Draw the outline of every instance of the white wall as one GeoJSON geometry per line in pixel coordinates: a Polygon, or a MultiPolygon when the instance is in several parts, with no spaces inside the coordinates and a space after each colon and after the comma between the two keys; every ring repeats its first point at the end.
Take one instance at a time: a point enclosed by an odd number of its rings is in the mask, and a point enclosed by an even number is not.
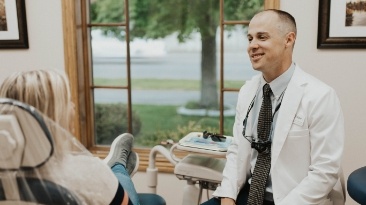
{"type": "MultiPolygon", "coordinates": [[[[298,26],[298,37],[295,48],[295,61],[305,70],[334,87],[338,94],[343,108],[346,124],[346,141],[343,166],[346,179],[353,170],[366,165],[365,157],[366,153],[365,147],[366,143],[366,111],[362,106],[366,100],[366,93],[363,89],[366,85],[364,78],[366,75],[366,65],[365,49],[344,49],[320,50],[316,49],[318,17],[318,0],[295,1],[291,0],[281,0],[281,9],[288,11],[295,16],[298,26]]],[[[0,82],[7,75],[16,70],[24,70],[38,68],[51,68],[64,69],[64,62],[62,24],[61,1],[31,0],[26,3],[29,45],[29,49],[10,50],[6,49],[0,49],[0,82]]],[[[159,177],[158,193],[162,195],[170,205],[180,204],[184,182],[178,180],[174,175],[162,174],[159,177]]],[[[146,191],[146,173],[139,173],[134,178],[136,185],[138,191],[146,191]]],[[[349,196],[347,199],[347,205],[351,205],[356,204],[349,196]]]]}
{"type": "Polygon", "coordinates": [[[28,35],[29,45],[29,49],[0,49],[0,82],[9,74],[15,71],[35,69],[50,69],[48,68],[57,69],[64,69],[63,31],[62,28],[62,15],[61,0],[57,1],[53,0],[52,1],[40,0],[32,0],[30,1],[25,1],[26,5],[28,35]]]}

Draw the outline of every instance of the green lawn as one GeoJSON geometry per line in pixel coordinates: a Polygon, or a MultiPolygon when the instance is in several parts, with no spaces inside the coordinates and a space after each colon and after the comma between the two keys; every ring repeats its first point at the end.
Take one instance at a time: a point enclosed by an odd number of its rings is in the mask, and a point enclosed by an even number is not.
{"type": "MultiPolygon", "coordinates": [[[[142,124],[140,133],[136,137],[136,146],[153,146],[160,143],[160,141],[164,141],[168,139],[172,139],[175,141],[177,141],[184,136],[190,132],[195,131],[202,131],[206,130],[210,132],[219,132],[219,117],[209,117],[187,116],[183,116],[176,113],[177,106],[168,106],[146,105],[133,105],[133,109],[137,114],[140,118],[142,124]]],[[[224,119],[224,129],[226,135],[232,135],[232,128],[234,120],[234,117],[228,117],[224,119]]]]}

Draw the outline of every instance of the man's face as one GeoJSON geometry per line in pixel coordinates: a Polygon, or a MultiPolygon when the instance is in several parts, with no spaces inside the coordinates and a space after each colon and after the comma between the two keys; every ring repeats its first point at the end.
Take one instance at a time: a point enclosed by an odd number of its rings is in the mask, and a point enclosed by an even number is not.
{"type": "Polygon", "coordinates": [[[284,60],[286,56],[284,52],[285,50],[286,39],[284,35],[279,28],[279,23],[278,17],[275,13],[271,12],[265,12],[253,17],[249,25],[248,32],[248,40],[249,42],[247,50],[250,59],[253,67],[256,70],[263,72],[264,74],[269,73],[276,73],[281,72],[283,66],[284,60]]]}

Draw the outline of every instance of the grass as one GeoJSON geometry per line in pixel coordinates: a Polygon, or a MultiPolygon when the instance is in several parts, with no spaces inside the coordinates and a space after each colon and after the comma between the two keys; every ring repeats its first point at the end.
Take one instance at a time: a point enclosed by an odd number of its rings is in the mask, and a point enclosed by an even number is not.
{"type": "MultiPolygon", "coordinates": [[[[141,120],[142,124],[141,131],[136,137],[136,144],[142,146],[152,146],[158,144],[162,141],[169,139],[176,141],[190,132],[195,131],[202,131],[206,130],[210,132],[219,132],[219,117],[210,117],[188,116],[183,116],[176,113],[177,106],[169,106],[147,105],[133,105],[133,110],[137,113],[141,120]]],[[[232,135],[232,128],[234,121],[234,117],[226,117],[224,120],[224,130],[226,135],[232,135]]]]}
{"type": "MultiPolygon", "coordinates": [[[[177,80],[173,79],[131,79],[132,89],[137,90],[200,90],[200,80],[185,80],[181,79],[177,80]]],[[[94,78],[94,85],[103,86],[127,86],[127,80],[122,78],[94,78]]],[[[225,80],[225,88],[239,88],[243,85],[244,81],[234,80],[225,80]]],[[[218,84],[219,86],[219,81],[218,84]]]]}

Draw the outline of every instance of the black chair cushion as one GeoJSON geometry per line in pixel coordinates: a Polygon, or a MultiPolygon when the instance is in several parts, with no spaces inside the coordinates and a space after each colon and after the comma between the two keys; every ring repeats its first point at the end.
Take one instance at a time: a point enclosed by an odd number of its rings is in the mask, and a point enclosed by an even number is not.
{"type": "MultiPolygon", "coordinates": [[[[72,205],[76,205],[80,204],[77,199],[76,196],[63,187],[54,183],[50,181],[36,178],[27,178],[17,177],[17,182],[21,201],[38,203],[42,204],[51,205],[66,205],[64,204],[72,205]]],[[[0,201],[5,201],[7,200],[5,196],[3,188],[0,182],[0,201]]]]}
{"type": "Polygon", "coordinates": [[[347,183],[347,190],[351,198],[357,202],[358,203],[364,205],[366,205],[366,166],[361,168],[360,168],[352,172],[348,178],[347,183]]]}

